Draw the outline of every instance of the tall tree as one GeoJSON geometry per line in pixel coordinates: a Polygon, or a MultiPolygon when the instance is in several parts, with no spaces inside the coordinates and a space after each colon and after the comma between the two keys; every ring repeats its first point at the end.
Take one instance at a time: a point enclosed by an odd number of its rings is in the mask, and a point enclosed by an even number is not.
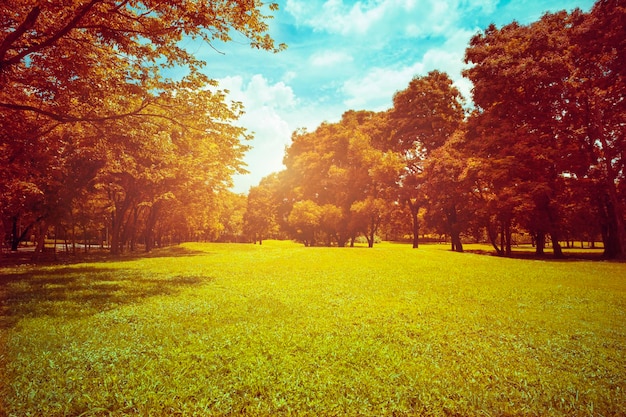
{"type": "Polygon", "coordinates": [[[293,207],[289,215],[288,220],[289,224],[296,232],[297,238],[307,246],[315,246],[316,242],[316,233],[319,230],[321,218],[321,207],[313,201],[309,200],[301,200],[294,203],[293,207]]]}
{"type": "Polygon", "coordinates": [[[465,73],[474,84],[473,94],[476,110],[470,121],[470,133],[475,139],[473,152],[488,167],[509,166],[506,181],[500,183],[499,201],[511,200],[503,207],[515,207],[512,214],[515,220],[536,237],[538,253],[543,253],[543,236],[551,236],[555,256],[562,256],[560,244],[561,233],[567,223],[564,209],[572,180],[595,179],[604,196],[598,203],[606,215],[605,256],[621,256],[624,236],[624,213],[619,188],[623,174],[623,85],[623,61],[619,58],[624,56],[624,7],[617,2],[600,1],[587,16],[580,11],[546,14],[538,21],[524,27],[515,22],[498,29],[493,25],[472,39],[466,54],[466,62],[473,64],[465,73]]]}
{"type": "MultiPolygon", "coordinates": [[[[319,226],[319,232],[325,234],[325,242],[330,243],[334,238],[339,246],[344,246],[349,240],[353,241],[357,233],[368,230],[366,226],[357,222],[353,215],[358,212],[352,209],[354,202],[366,201],[370,198],[381,198],[389,186],[397,181],[397,161],[390,152],[386,152],[385,148],[388,144],[384,137],[386,122],[386,114],[364,111],[347,111],[339,123],[323,123],[314,132],[298,131],[294,133],[291,146],[287,149],[284,161],[286,166],[285,177],[291,185],[293,201],[312,201],[322,210],[319,226]]],[[[359,216],[358,219],[368,222],[365,217],[359,216]]]]}
{"type": "Polygon", "coordinates": [[[595,183],[594,201],[603,215],[602,232],[606,258],[626,258],[626,197],[625,193],[626,175],[626,124],[624,118],[626,111],[626,80],[624,76],[626,69],[626,4],[617,0],[599,0],[579,24],[571,29],[574,69],[570,82],[574,97],[569,103],[568,121],[571,125],[572,134],[576,138],[582,157],[587,163],[581,171],[576,171],[577,177],[586,177],[595,183]]]}
{"type": "Polygon", "coordinates": [[[465,132],[458,130],[445,144],[431,152],[429,157],[425,164],[424,171],[425,180],[424,191],[427,198],[427,214],[426,218],[429,225],[442,233],[447,234],[451,239],[451,247],[453,251],[463,252],[463,245],[460,235],[468,229],[470,217],[472,216],[469,198],[469,186],[466,175],[467,159],[461,150],[465,139],[465,132]]]}
{"type": "Polygon", "coordinates": [[[512,203],[519,207],[517,200],[522,194],[531,207],[525,206],[524,213],[532,211],[534,215],[526,217],[534,222],[525,227],[534,231],[539,243],[547,233],[552,239],[555,256],[562,256],[559,243],[561,222],[561,212],[557,193],[562,174],[568,170],[565,157],[571,153],[566,127],[562,122],[564,111],[564,84],[571,69],[568,53],[568,38],[564,28],[580,17],[578,13],[570,15],[565,12],[547,14],[539,21],[527,26],[512,23],[499,30],[492,25],[485,32],[474,37],[466,53],[466,62],[474,64],[465,74],[474,82],[474,101],[478,110],[473,116],[474,132],[480,132],[475,138],[477,154],[483,156],[485,164],[497,164],[499,159],[510,161],[507,183],[502,184],[500,197],[508,196],[512,203]]]}
{"type": "MultiPolygon", "coordinates": [[[[69,2],[27,2],[16,0],[10,0],[0,3],[0,13],[3,17],[0,46],[0,107],[13,111],[35,113],[58,122],[93,121],[149,113],[153,102],[148,92],[185,88],[198,81],[205,84],[209,81],[198,70],[205,65],[181,46],[184,38],[199,39],[209,44],[230,41],[234,30],[249,39],[253,47],[276,51],[285,47],[280,44],[277,48],[268,33],[267,18],[261,11],[263,3],[256,1],[218,1],[180,2],[109,0],[73,0],[69,2]],[[185,80],[177,81],[162,77],[161,70],[175,66],[187,67],[189,75],[185,80]]],[[[278,6],[272,2],[268,7],[274,11],[278,6]]]]}
{"type": "Polygon", "coordinates": [[[218,201],[218,206],[220,230],[220,235],[217,241],[224,242],[241,242],[245,241],[245,217],[247,201],[247,196],[243,194],[237,193],[230,191],[225,191],[220,193],[220,197],[218,201]]]}
{"type": "Polygon", "coordinates": [[[367,198],[353,203],[350,209],[353,215],[351,220],[356,230],[360,231],[366,239],[370,248],[374,246],[376,236],[379,229],[385,218],[389,213],[389,204],[385,199],[368,196],[367,198]]]}
{"type": "Polygon", "coordinates": [[[196,193],[214,194],[229,187],[231,175],[241,169],[241,159],[247,147],[240,143],[240,138],[245,136],[242,128],[231,126],[229,122],[237,118],[242,109],[238,104],[232,108],[221,101],[219,94],[208,90],[182,92],[159,98],[165,101],[169,110],[167,119],[156,114],[154,118],[142,119],[131,128],[125,128],[125,121],[106,121],[112,139],[108,142],[112,145],[108,150],[108,164],[102,172],[100,180],[110,188],[112,207],[112,252],[118,252],[135,235],[137,219],[145,220],[145,233],[148,250],[154,238],[154,226],[164,205],[178,199],[182,200],[184,194],[191,196],[196,193]],[[205,117],[213,113],[213,118],[205,117]]]}
{"type": "Polygon", "coordinates": [[[419,247],[419,223],[418,214],[420,209],[425,203],[425,196],[422,189],[424,182],[424,164],[430,153],[445,143],[459,127],[464,118],[463,101],[462,96],[447,74],[437,71],[432,71],[427,75],[413,78],[408,87],[394,95],[393,101],[394,105],[389,114],[390,148],[399,153],[403,158],[405,165],[399,188],[400,199],[409,206],[413,228],[413,248],[419,247]]]}

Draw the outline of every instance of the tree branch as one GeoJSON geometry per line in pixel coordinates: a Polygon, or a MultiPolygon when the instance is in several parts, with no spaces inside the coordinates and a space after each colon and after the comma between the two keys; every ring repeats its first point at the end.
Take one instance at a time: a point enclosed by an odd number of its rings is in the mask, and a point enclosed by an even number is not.
{"type": "Polygon", "coordinates": [[[33,106],[10,103],[6,103],[0,102],[0,107],[18,111],[27,111],[32,112],[49,117],[53,120],[63,123],[82,122],[95,122],[121,119],[132,116],[142,115],[140,112],[148,106],[149,101],[144,101],[137,109],[131,112],[106,116],[96,116],[90,117],[78,116],[74,116],[67,114],[61,114],[49,111],[33,106]]]}
{"type": "MultiPolygon", "coordinates": [[[[83,7],[66,25],[45,41],[25,49],[16,55],[6,60],[0,60],[0,71],[4,68],[16,64],[29,55],[51,46],[61,38],[66,35],[77,26],[80,21],[85,17],[94,6],[103,0],[91,0],[88,4],[83,7]]],[[[8,50],[13,42],[27,30],[34,25],[35,21],[39,14],[39,8],[35,7],[29,14],[25,22],[21,24],[18,30],[24,26],[23,31],[16,36],[17,30],[7,37],[1,47],[8,50]],[[32,22],[29,22],[29,18],[32,18],[32,22]],[[31,15],[35,15],[33,19],[31,15]]],[[[3,58],[3,53],[0,58],[3,58]]]]}
{"type": "Polygon", "coordinates": [[[33,27],[40,13],[40,9],[39,6],[35,6],[29,13],[24,21],[11,33],[6,37],[0,46],[0,69],[2,69],[4,62],[4,58],[7,52],[10,48],[12,44],[28,30],[33,27]]]}
{"type": "Polygon", "coordinates": [[[74,116],[67,114],[61,114],[49,111],[33,106],[10,103],[6,103],[0,102],[0,108],[6,108],[11,110],[31,112],[45,116],[60,123],[68,123],[85,122],[94,123],[133,117],[158,118],[168,121],[185,129],[189,129],[198,131],[202,130],[187,125],[176,119],[163,114],[155,113],[142,113],[141,111],[147,108],[151,102],[147,99],[136,109],[130,112],[105,116],[74,116]]]}

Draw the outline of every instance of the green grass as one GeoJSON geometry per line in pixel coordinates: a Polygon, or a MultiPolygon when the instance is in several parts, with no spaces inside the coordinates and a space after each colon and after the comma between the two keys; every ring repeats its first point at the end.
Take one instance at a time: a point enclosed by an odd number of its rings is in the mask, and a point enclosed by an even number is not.
{"type": "Polygon", "coordinates": [[[415,251],[404,245],[382,244],[374,248],[306,248],[290,243],[269,241],[261,245],[186,244],[144,259],[44,267],[28,266],[0,269],[0,380],[0,415],[19,416],[199,415],[398,416],[427,415],[490,416],[591,416],[626,415],[626,264],[582,261],[559,262],[512,259],[449,252],[444,245],[426,245],[415,251]]]}

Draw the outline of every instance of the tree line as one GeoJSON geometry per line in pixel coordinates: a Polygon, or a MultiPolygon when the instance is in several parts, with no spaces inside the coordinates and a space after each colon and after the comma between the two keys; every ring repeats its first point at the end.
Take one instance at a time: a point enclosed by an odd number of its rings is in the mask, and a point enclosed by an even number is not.
{"type": "Polygon", "coordinates": [[[268,36],[268,13],[276,10],[278,5],[252,1],[238,1],[76,0],[60,2],[37,2],[10,0],[0,3],[0,214],[0,241],[15,251],[23,240],[37,239],[37,254],[43,250],[47,236],[109,247],[114,255],[142,244],[148,250],[165,240],[213,239],[225,232],[228,225],[220,218],[229,199],[232,174],[244,171],[242,160],[250,134],[233,124],[243,112],[241,103],[228,102],[225,93],[201,71],[207,65],[185,49],[192,38],[209,46],[230,41],[234,34],[249,41],[251,47],[276,52],[284,48],[268,36]],[[185,75],[172,78],[172,68],[185,75]]]}
{"type": "Polygon", "coordinates": [[[453,250],[463,251],[463,240],[485,237],[500,255],[511,255],[514,233],[524,233],[532,238],[538,254],[543,254],[549,240],[555,257],[563,257],[561,242],[602,240],[606,259],[626,257],[625,205],[626,201],[625,161],[626,143],[626,5],[616,0],[599,0],[588,14],[578,10],[544,14],[539,20],[525,26],[515,22],[498,29],[493,24],[473,37],[466,51],[464,76],[473,82],[472,101],[468,106],[448,75],[437,70],[414,78],[407,88],[394,94],[392,108],[385,112],[347,111],[338,123],[323,123],[313,131],[297,130],[283,158],[286,169],[263,179],[248,195],[246,218],[248,233],[256,240],[281,235],[298,239],[306,245],[345,245],[362,235],[371,247],[377,234],[410,234],[417,248],[421,229],[448,235],[453,250]]]}
{"type": "Polygon", "coordinates": [[[47,237],[106,246],[114,253],[187,240],[256,240],[272,237],[296,238],[307,245],[349,245],[359,238],[373,245],[378,236],[411,237],[416,248],[424,232],[446,234],[459,252],[468,239],[487,238],[500,255],[510,254],[516,232],[531,236],[540,255],[549,240],[556,256],[562,256],[560,242],[567,240],[602,240],[606,258],[626,257],[624,156],[625,128],[626,7],[619,0],[599,0],[588,14],[580,11],[550,13],[529,25],[490,26],[474,36],[466,49],[464,74],[473,84],[471,101],[465,102],[447,74],[437,71],[413,79],[407,87],[393,96],[393,107],[385,112],[347,111],[338,123],[323,123],[313,131],[296,130],[284,157],[285,169],[265,178],[245,196],[229,192],[232,174],[245,171],[242,159],[249,133],[234,124],[243,111],[241,103],[228,102],[225,93],[201,71],[207,65],[183,48],[191,37],[210,45],[229,41],[235,32],[246,37],[253,48],[277,52],[284,48],[269,37],[266,11],[274,11],[278,6],[257,1],[177,2],[110,0],[75,0],[62,4],[9,0],[0,4],[0,196],[0,240],[12,249],[34,237],[40,252],[47,237]],[[186,75],[176,78],[166,76],[172,68],[184,69],[186,75]]]}

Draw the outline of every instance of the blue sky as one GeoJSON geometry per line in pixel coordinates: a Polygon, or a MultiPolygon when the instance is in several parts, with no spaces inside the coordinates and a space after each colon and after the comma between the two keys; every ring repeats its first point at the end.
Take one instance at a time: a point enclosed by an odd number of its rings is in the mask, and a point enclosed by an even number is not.
{"type": "Polygon", "coordinates": [[[255,134],[255,139],[249,143],[253,147],[244,158],[251,174],[235,177],[234,191],[245,193],[263,177],[282,168],[283,149],[291,143],[291,132],[303,126],[313,131],[322,121],[336,122],[347,109],[382,111],[391,107],[393,94],[405,88],[414,76],[424,75],[435,69],[447,72],[466,97],[470,99],[471,84],[461,76],[464,52],[472,36],[492,23],[500,27],[515,20],[523,24],[538,20],[544,12],[578,8],[588,12],[594,2],[590,0],[390,0],[277,0],[280,9],[269,22],[271,35],[279,43],[287,43],[288,49],[277,54],[250,49],[243,38],[235,37],[234,42],[216,46],[223,54],[219,54],[208,46],[195,46],[189,50],[207,61],[205,72],[220,83],[220,87],[230,91],[230,98],[244,103],[246,114],[237,122],[255,134]]]}

